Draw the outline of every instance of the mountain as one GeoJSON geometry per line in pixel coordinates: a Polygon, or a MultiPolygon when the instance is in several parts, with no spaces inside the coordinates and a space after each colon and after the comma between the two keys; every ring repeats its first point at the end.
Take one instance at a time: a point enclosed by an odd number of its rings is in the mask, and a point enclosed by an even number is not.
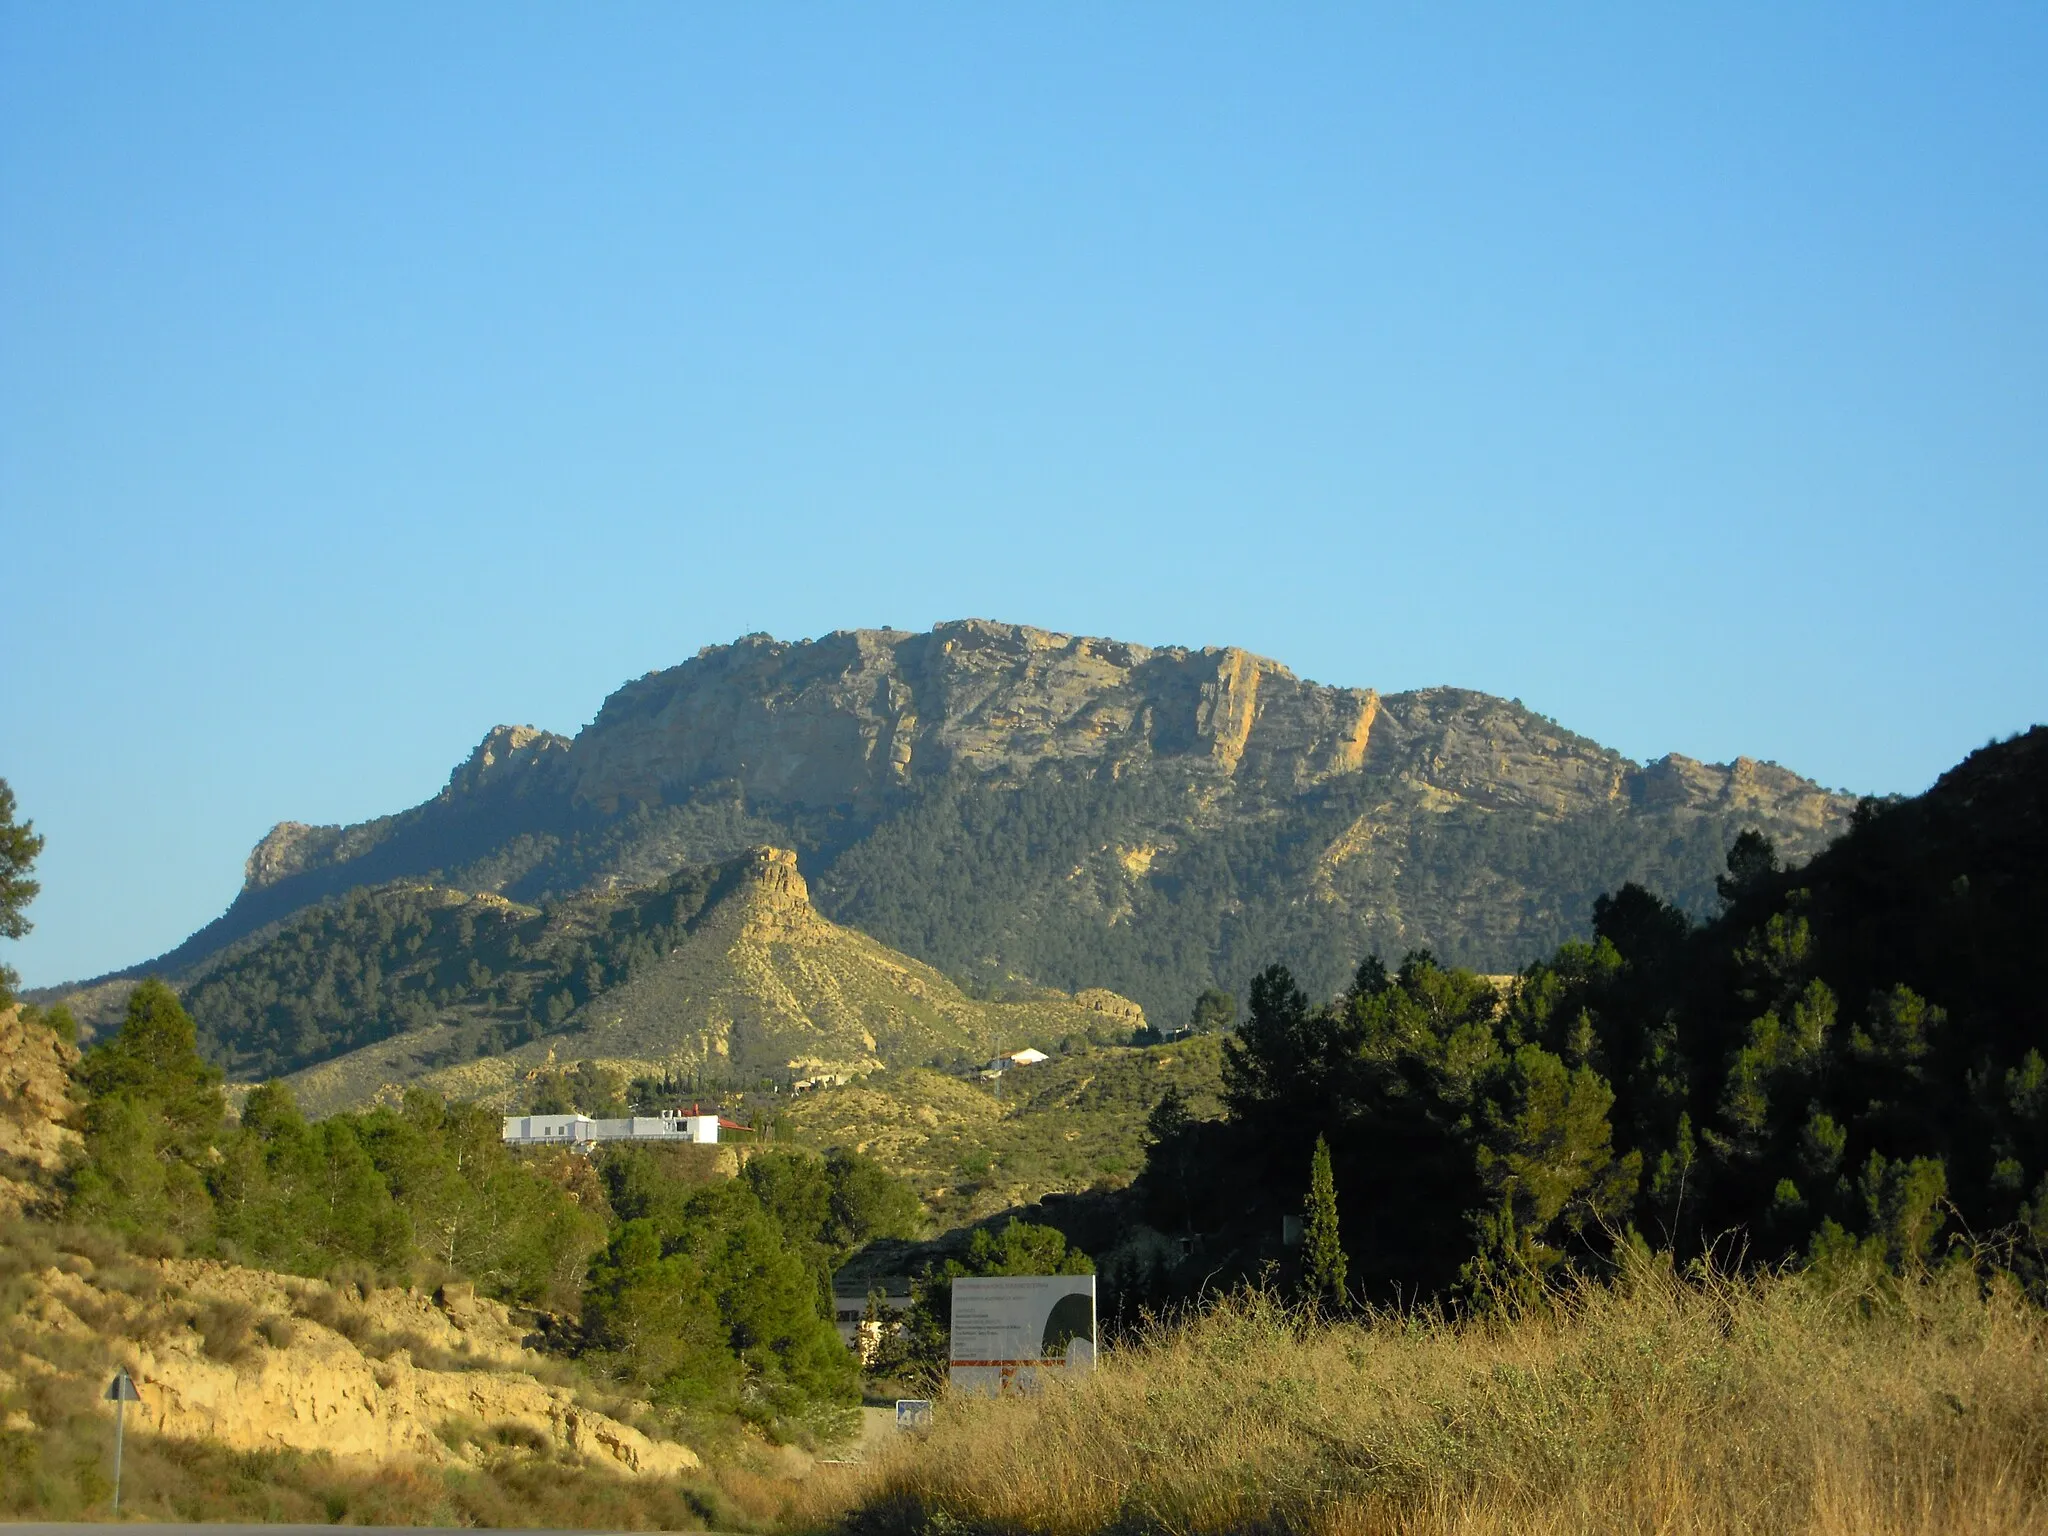
{"type": "MultiPolygon", "coordinates": [[[[482,985],[466,1000],[445,1000],[429,1020],[296,1071],[285,1079],[307,1110],[318,1115],[361,1106],[392,1088],[415,1082],[457,1098],[512,1102],[528,1077],[555,1061],[592,1061],[624,1075],[700,1081],[707,1089],[800,1081],[843,1081],[888,1067],[965,1066],[1024,1043],[1128,1037],[1146,1021],[1135,1003],[1100,990],[999,1001],[972,999],[938,971],[816,913],[792,851],[763,847],[716,871],[700,872],[703,902],[678,925],[639,945],[618,946],[638,959],[591,985],[588,999],[550,1023],[532,1019],[509,1049],[502,1030],[477,1029],[472,1012],[491,1003],[482,985]]],[[[221,1029],[212,981],[191,989],[192,1005],[216,1054],[232,1058],[241,1041],[221,1029]]],[[[243,966],[301,952],[296,935],[287,931],[240,958],[243,966]]],[[[479,951],[512,947],[476,926],[467,972],[489,984],[479,951]]]]}
{"type": "Polygon", "coordinates": [[[1314,991],[1332,991],[1367,950],[1394,957],[1420,945],[1483,970],[1511,969],[1584,928],[1596,895],[1634,878],[1705,914],[1725,851],[1742,828],[1758,826],[1790,857],[1809,856],[1846,825],[1853,802],[1768,763],[1702,764],[1675,755],[1641,766],[1512,702],[1450,687],[1391,694],[1319,685],[1241,649],[1161,649],[969,619],[921,633],[861,629],[792,644],[754,635],[621,687],[574,740],[524,726],[495,728],[428,803],[354,827],[277,826],[249,856],[244,890],[223,916],[148,967],[190,985],[240,944],[320,902],[395,882],[425,883],[532,907],[642,889],[764,843],[795,849],[825,914],[981,988],[1108,986],[1172,1020],[1212,983],[1236,992],[1258,965],[1284,958],[1314,991]]]}

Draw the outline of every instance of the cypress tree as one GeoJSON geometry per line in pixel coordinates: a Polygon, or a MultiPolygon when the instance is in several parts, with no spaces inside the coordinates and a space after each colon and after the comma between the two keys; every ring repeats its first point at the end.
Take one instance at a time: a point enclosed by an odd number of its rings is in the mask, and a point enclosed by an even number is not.
{"type": "Polygon", "coordinates": [[[1344,1303],[1347,1264],[1338,1234],[1338,1218],[1331,1161],[1326,1139],[1319,1134],[1312,1157],[1311,1182],[1306,1204],[1303,1237],[1303,1294],[1313,1303],[1340,1306],[1344,1303]]]}

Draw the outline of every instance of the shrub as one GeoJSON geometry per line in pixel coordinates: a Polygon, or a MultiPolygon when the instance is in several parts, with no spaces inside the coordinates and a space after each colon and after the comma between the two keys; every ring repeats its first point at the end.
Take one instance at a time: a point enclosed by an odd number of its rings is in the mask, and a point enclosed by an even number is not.
{"type": "Polygon", "coordinates": [[[209,1301],[199,1309],[194,1325],[201,1335],[204,1354],[229,1365],[240,1363],[252,1353],[254,1346],[253,1337],[259,1316],[255,1308],[243,1302],[209,1301]]]}

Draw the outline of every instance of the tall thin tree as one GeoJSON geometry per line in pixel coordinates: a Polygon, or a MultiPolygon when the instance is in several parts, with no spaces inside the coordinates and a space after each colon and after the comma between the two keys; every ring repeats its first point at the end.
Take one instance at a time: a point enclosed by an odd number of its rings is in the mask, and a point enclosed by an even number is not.
{"type": "Polygon", "coordinates": [[[1347,1263],[1339,1235],[1335,1190],[1330,1155],[1326,1139],[1319,1135],[1314,1149],[1303,1231],[1303,1291],[1306,1298],[1318,1306],[1342,1307],[1346,1300],[1347,1263]]]}

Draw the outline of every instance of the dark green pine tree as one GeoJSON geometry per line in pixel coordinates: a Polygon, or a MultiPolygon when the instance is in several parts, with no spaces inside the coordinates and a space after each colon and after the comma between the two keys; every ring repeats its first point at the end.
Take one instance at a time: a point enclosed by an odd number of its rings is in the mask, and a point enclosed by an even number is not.
{"type": "MultiPolygon", "coordinates": [[[[45,840],[34,832],[32,821],[15,821],[15,797],[6,780],[0,778],[0,938],[21,939],[32,927],[23,910],[39,892],[40,885],[29,876],[45,840]]],[[[0,963],[0,1008],[9,1003],[18,976],[10,967],[0,963]]]]}
{"type": "Polygon", "coordinates": [[[1347,1263],[1339,1236],[1334,1180],[1326,1138],[1318,1135],[1312,1159],[1311,1182],[1306,1203],[1303,1236],[1303,1294],[1313,1305],[1341,1307],[1345,1303],[1347,1263]]]}

